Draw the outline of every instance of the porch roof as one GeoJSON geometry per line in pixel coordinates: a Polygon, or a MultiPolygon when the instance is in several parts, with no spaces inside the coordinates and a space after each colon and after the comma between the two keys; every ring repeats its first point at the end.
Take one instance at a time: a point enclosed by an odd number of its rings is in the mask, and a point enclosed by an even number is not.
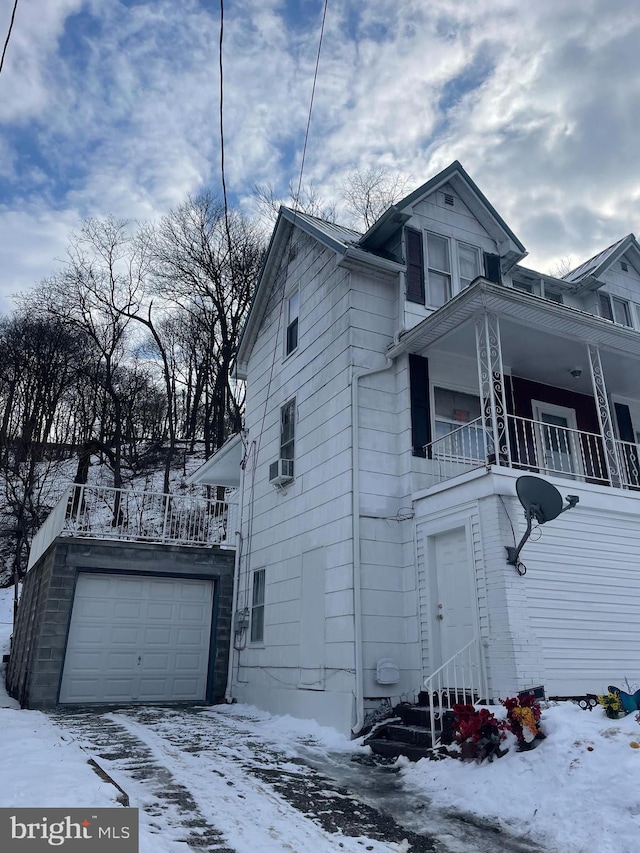
{"type": "Polygon", "coordinates": [[[393,359],[406,352],[420,353],[484,311],[494,312],[499,318],[508,318],[520,325],[546,333],[630,355],[640,357],[640,332],[620,325],[570,306],[563,305],[540,297],[479,278],[470,286],[413,328],[401,334],[399,340],[390,346],[386,354],[393,359]]]}

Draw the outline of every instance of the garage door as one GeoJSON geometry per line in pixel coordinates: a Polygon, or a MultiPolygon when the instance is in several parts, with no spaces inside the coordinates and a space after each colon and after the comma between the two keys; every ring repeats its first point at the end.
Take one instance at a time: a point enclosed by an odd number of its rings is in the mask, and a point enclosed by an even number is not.
{"type": "Polygon", "coordinates": [[[63,703],[102,703],[205,700],[213,599],[213,581],[129,575],[80,573],[75,592],[59,701],[63,703]]]}

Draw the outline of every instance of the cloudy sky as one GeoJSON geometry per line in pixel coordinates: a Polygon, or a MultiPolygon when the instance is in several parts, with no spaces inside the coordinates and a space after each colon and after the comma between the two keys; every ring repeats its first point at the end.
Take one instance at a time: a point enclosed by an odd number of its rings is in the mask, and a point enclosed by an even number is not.
{"type": "MultiPolygon", "coordinates": [[[[531,253],[526,264],[545,270],[567,256],[577,263],[630,231],[640,233],[640,3],[628,0],[330,0],[304,175],[327,197],[338,196],[341,181],[352,169],[383,165],[410,179],[412,189],[458,158],[531,253]]],[[[218,70],[219,0],[20,0],[0,82],[0,312],[12,309],[8,295],[26,288],[53,270],[64,253],[67,236],[86,216],[106,215],[145,220],[158,217],[201,188],[220,189],[218,70]]],[[[324,0],[225,0],[225,144],[228,190],[233,201],[251,210],[251,186],[268,182],[284,193],[290,180],[297,181],[324,0]]],[[[4,43],[13,2],[1,0],[0,37],[4,43]]]]}

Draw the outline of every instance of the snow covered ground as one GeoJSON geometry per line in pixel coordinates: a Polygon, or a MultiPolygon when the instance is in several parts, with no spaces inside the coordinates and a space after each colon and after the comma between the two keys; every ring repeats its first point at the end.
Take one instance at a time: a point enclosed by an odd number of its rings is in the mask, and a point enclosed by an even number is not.
{"type": "MultiPolygon", "coordinates": [[[[620,720],[608,720],[601,709],[585,712],[569,702],[546,708],[541,722],[548,737],[532,752],[516,753],[513,749],[502,759],[480,765],[452,761],[403,763],[399,775],[401,791],[406,792],[407,812],[418,812],[422,803],[430,805],[421,819],[428,828],[431,814],[442,851],[473,849],[443,832],[437,816],[454,810],[488,820],[543,849],[565,853],[630,853],[638,848],[640,833],[640,726],[632,714],[620,720]]],[[[154,764],[168,769],[175,780],[187,789],[200,812],[216,826],[228,847],[242,853],[358,851],[409,851],[407,843],[341,835],[293,806],[268,780],[279,773],[303,773],[298,759],[311,751],[328,766],[338,756],[350,757],[363,747],[311,722],[280,718],[237,705],[186,715],[170,709],[106,715],[115,728],[104,735],[112,740],[114,730],[140,740],[154,764]],[[242,738],[206,742],[202,731],[234,731],[242,738]],[[182,742],[191,737],[199,749],[181,749],[182,742]],[[276,763],[269,756],[280,755],[276,763]]],[[[0,806],[116,806],[119,791],[96,775],[87,762],[92,753],[78,730],[36,711],[22,711],[4,693],[4,677],[0,689],[0,806]]],[[[168,814],[159,812],[144,786],[116,758],[99,762],[130,795],[131,805],[140,808],[140,853],[175,853],[187,850],[168,814]]],[[[0,591],[0,648],[6,653],[11,625],[12,590],[0,591]]],[[[495,851],[508,849],[500,844],[496,835],[495,851]]]]}

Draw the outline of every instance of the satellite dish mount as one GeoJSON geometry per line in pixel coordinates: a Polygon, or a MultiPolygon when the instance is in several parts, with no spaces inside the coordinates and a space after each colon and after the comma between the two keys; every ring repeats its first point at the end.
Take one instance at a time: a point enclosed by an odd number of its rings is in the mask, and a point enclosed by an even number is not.
{"type": "Polygon", "coordinates": [[[516,567],[520,574],[524,574],[526,569],[519,561],[519,554],[530,536],[534,519],[541,525],[556,518],[562,513],[576,506],[579,501],[579,497],[571,494],[566,497],[567,505],[563,507],[563,499],[558,490],[549,482],[540,478],[531,476],[521,476],[516,482],[516,489],[517,495],[524,509],[527,522],[526,532],[517,546],[505,546],[507,553],[507,563],[516,567]],[[525,571],[520,571],[520,565],[525,571]]]}

